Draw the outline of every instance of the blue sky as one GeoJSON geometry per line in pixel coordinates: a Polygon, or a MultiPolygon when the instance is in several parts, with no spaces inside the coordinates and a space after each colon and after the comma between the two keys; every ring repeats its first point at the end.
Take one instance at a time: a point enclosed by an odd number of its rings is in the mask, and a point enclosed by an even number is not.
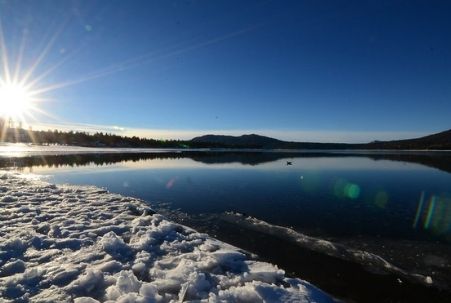
{"type": "Polygon", "coordinates": [[[52,116],[34,113],[36,120],[29,122],[35,126],[114,131],[122,134],[171,138],[184,138],[205,133],[258,133],[294,140],[352,142],[415,136],[451,128],[451,17],[451,2],[445,1],[42,1],[4,1],[0,2],[0,16],[10,65],[15,66],[23,45],[21,69],[24,73],[41,57],[31,79],[37,78],[49,69],[53,69],[38,81],[40,87],[55,86],[52,90],[42,92],[43,102],[38,106],[52,116]]]}

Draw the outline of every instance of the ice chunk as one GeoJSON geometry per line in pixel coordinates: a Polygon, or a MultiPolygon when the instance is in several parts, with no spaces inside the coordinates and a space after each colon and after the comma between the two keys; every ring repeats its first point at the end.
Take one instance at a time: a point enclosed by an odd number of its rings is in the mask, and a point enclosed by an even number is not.
{"type": "Polygon", "coordinates": [[[99,301],[89,297],[79,297],[74,299],[74,303],[100,303],[99,301]]]}
{"type": "Polygon", "coordinates": [[[26,263],[20,259],[18,260],[11,261],[7,263],[0,268],[0,276],[8,276],[13,274],[20,273],[24,272],[26,268],[26,263]]]}

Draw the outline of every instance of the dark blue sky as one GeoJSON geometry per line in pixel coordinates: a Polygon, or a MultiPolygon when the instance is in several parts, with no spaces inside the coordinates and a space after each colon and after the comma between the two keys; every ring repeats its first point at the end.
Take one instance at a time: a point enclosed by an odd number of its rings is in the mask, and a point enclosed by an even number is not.
{"type": "Polygon", "coordinates": [[[66,84],[41,94],[50,100],[39,105],[53,118],[34,113],[39,123],[108,129],[115,125],[120,126],[124,134],[167,136],[188,136],[198,133],[221,132],[227,133],[257,132],[287,139],[329,141],[365,141],[433,132],[451,128],[451,2],[447,1],[14,1],[2,0],[0,4],[0,17],[11,64],[15,63],[24,37],[22,70],[29,68],[49,45],[32,78],[37,77],[57,63],[58,67],[38,82],[41,87],[57,84],[66,84]]]}

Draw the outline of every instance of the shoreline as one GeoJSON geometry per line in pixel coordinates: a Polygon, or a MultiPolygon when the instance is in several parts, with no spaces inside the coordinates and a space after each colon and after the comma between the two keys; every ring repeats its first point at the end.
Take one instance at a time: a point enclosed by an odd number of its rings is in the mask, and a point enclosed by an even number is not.
{"type": "Polygon", "coordinates": [[[44,145],[29,143],[12,143],[0,142],[0,157],[23,156],[33,156],[37,153],[40,155],[67,155],[86,154],[131,153],[190,153],[194,152],[237,153],[258,153],[303,154],[328,154],[335,155],[350,154],[363,155],[392,154],[396,155],[449,154],[451,153],[451,149],[389,149],[347,148],[342,149],[338,148],[334,149],[328,148],[305,148],[301,149],[295,148],[218,148],[214,147],[198,148],[166,148],[154,147],[150,148],[142,147],[106,147],[94,146],[64,145],[56,144],[44,145]]]}
{"type": "Polygon", "coordinates": [[[239,249],[182,225],[171,222],[151,209],[141,200],[110,193],[106,190],[90,186],[53,185],[18,173],[0,172],[0,297],[7,302],[46,302],[50,301],[83,303],[128,300],[139,302],[188,302],[194,300],[202,302],[238,301],[242,302],[283,301],[310,302],[335,302],[331,297],[306,281],[286,276],[284,271],[271,264],[257,261],[239,249]]]}

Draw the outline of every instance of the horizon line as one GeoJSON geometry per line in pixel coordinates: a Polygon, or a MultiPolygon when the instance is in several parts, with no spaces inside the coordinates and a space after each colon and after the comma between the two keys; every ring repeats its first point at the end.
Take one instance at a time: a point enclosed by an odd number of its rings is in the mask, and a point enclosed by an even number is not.
{"type": "Polygon", "coordinates": [[[410,139],[422,137],[440,131],[430,132],[406,131],[363,131],[329,130],[305,130],[261,129],[174,129],[144,128],[126,127],[114,125],[103,125],[79,123],[38,123],[28,123],[34,130],[52,130],[56,129],[62,131],[78,131],[90,133],[102,132],[112,134],[129,137],[136,136],[141,138],[167,140],[190,140],[198,136],[211,135],[219,135],[238,136],[252,134],[273,138],[284,141],[297,142],[328,143],[369,143],[375,141],[384,141],[410,139]]]}

